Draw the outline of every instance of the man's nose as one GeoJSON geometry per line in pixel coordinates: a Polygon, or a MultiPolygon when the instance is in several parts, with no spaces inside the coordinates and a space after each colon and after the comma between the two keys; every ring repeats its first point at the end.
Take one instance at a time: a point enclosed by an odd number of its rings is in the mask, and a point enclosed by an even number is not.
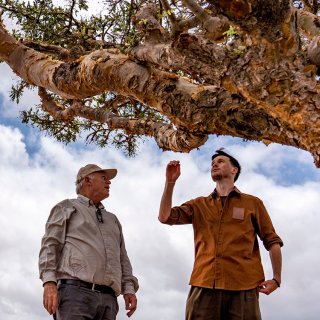
{"type": "Polygon", "coordinates": [[[110,185],[111,183],[112,182],[108,179],[106,179],[104,180],[105,184],[110,185]]]}

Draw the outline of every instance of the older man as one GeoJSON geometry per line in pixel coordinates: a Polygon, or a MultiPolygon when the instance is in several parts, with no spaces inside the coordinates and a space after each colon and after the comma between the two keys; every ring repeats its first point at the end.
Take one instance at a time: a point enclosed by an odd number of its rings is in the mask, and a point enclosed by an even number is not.
{"type": "Polygon", "coordinates": [[[239,163],[235,158],[225,151],[220,149],[212,156],[211,175],[213,180],[216,184],[215,190],[208,196],[196,198],[172,209],[172,195],[175,183],[180,175],[180,161],[172,161],[167,165],[166,174],[166,182],[160,206],[159,219],[162,223],[171,224],[192,224],[194,230],[195,252],[195,259],[194,266],[190,281],[191,287],[187,302],[186,315],[186,320],[260,320],[259,293],[269,294],[281,286],[281,251],[282,241],[276,233],[269,216],[261,200],[254,196],[240,192],[234,185],[240,173],[241,168],[239,163]],[[265,281],[259,250],[257,236],[261,239],[265,248],[269,251],[273,272],[273,278],[265,281]]]}
{"type": "Polygon", "coordinates": [[[44,288],[43,303],[47,311],[59,320],[115,320],[118,312],[117,295],[123,294],[129,318],[135,311],[138,304],[135,293],[138,289],[138,282],[132,273],[132,268],[126,250],[120,222],[115,215],[105,210],[101,201],[109,197],[110,182],[117,174],[117,169],[103,169],[94,164],[88,164],[80,169],[77,175],[76,184],[77,199],[66,199],[59,203],[52,209],[46,225],[39,256],[39,269],[44,288]]]}

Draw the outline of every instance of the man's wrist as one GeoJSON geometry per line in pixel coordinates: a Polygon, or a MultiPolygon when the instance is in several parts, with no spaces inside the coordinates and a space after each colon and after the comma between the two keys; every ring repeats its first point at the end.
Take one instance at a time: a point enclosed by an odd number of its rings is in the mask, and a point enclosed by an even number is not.
{"type": "Polygon", "coordinates": [[[131,290],[127,290],[121,294],[123,294],[123,296],[124,296],[128,294],[133,295],[135,295],[135,293],[134,289],[129,289],[131,290]]]}
{"type": "Polygon", "coordinates": [[[58,286],[56,285],[58,284],[54,281],[47,281],[43,283],[43,287],[50,285],[58,286]]]}
{"type": "Polygon", "coordinates": [[[275,278],[271,279],[276,283],[279,288],[280,286],[280,282],[275,278]]]}

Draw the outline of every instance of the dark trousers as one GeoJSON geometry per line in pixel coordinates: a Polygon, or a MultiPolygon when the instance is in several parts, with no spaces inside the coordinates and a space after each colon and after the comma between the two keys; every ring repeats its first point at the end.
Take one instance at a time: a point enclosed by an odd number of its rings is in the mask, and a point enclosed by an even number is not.
{"type": "Polygon", "coordinates": [[[57,320],[115,320],[119,309],[117,299],[115,295],[110,293],[102,293],[78,286],[66,284],[60,284],[58,288],[59,299],[56,317],[57,320]]]}
{"type": "Polygon", "coordinates": [[[232,291],[216,289],[211,289],[196,287],[191,287],[187,301],[186,310],[186,320],[261,320],[261,317],[259,305],[259,294],[258,289],[239,291],[232,291]]]}

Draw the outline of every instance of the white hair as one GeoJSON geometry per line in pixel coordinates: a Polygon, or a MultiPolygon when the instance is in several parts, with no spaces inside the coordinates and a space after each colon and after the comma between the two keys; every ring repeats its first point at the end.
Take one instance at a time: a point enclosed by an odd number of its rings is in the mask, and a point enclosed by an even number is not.
{"type": "Polygon", "coordinates": [[[85,178],[87,177],[92,178],[92,174],[90,174],[84,177],[79,181],[76,181],[76,193],[79,194],[80,194],[80,191],[83,185],[84,181],[85,178]]]}

